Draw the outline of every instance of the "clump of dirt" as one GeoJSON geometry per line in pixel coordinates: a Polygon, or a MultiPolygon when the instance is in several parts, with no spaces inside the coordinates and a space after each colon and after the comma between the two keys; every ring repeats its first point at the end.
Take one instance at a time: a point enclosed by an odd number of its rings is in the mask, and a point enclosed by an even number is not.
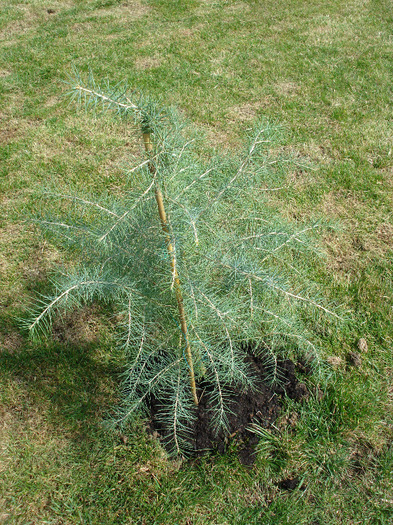
{"type": "MultiPolygon", "coordinates": [[[[307,399],[309,395],[306,385],[297,379],[296,372],[307,374],[311,371],[308,366],[302,363],[296,364],[290,360],[283,360],[277,364],[280,376],[280,383],[270,387],[265,380],[268,374],[264,361],[253,356],[248,356],[246,360],[257,379],[257,391],[242,391],[233,386],[230,393],[230,411],[228,417],[228,434],[220,430],[217,434],[211,426],[211,414],[212,402],[209,389],[200,384],[198,390],[199,404],[196,410],[196,417],[188,437],[190,449],[198,456],[208,451],[215,451],[219,453],[224,453],[230,443],[236,441],[239,445],[239,461],[245,465],[252,465],[256,458],[256,447],[259,437],[248,429],[254,424],[264,428],[269,428],[279,416],[284,393],[290,398],[299,401],[307,399]]],[[[153,433],[159,438],[165,448],[171,438],[170,431],[162,422],[157,420],[157,413],[162,405],[159,399],[150,399],[150,411],[151,415],[149,429],[153,433]]]]}
{"type": "MultiPolygon", "coordinates": [[[[290,477],[281,481],[278,483],[278,487],[283,490],[292,491],[299,487],[300,483],[300,479],[297,475],[296,477],[290,477]]],[[[301,485],[300,488],[301,490],[305,490],[305,489],[304,485],[301,485]]]]}

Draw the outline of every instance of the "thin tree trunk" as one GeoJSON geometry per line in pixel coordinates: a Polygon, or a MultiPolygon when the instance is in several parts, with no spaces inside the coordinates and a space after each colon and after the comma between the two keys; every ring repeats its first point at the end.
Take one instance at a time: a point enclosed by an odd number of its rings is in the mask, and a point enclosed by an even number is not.
{"type": "MultiPolygon", "coordinates": [[[[186,347],[186,356],[189,369],[191,391],[195,405],[199,405],[196,388],[193,361],[190,343],[189,342],[186,318],[183,299],[181,289],[181,285],[176,265],[175,251],[171,241],[168,222],[165,209],[162,192],[157,182],[156,181],[155,190],[155,195],[163,232],[165,234],[167,249],[170,257],[172,274],[174,277],[174,285],[180,321],[181,328],[186,347]]],[[[151,154],[153,147],[150,133],[143,133],[143,137],[146,153],[151,154]]],[[[149,165],[150,172],[155,176],[156,170],[152,162],[149,165]]]]}

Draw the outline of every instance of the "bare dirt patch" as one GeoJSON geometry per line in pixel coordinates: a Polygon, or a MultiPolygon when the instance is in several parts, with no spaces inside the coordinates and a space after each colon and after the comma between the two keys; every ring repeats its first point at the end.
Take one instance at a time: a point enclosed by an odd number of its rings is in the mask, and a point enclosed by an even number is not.
{"type": "MultiPolygon", "coordinates": [[[[199,404],[195,414],[196,418],[190,427],[190,433],[188,437],[189,445],[196,456],[209,451],[224,453],[230,443],[236,442],[239,446],[238,453],[240,462],[245,465],[252,465],[256,458],[256,447],[259,437],[249,429],[254,424],[268,429],[279,418],[283,395],[286,395],[292,399],[299,401],[307,399],[309,395],[306,385],[297,379],[297,373],[310,370],[303,364],[296,364],[289,360],[284,360],[278,363],[279,370],[282,380],[279,385],[269,386],[266,380],[268,373],[266,366],[261,359],[250,355],[246,359],[252,371],[256,376],[257,391],[253,392],[241,390],[235,386],[231,386],[230,403],[230,411],[228,415],[228,432],[224,433],[221,429],[217,434],[211,425],[211,411],[213,403],[210,390],[205,384],[199,384],[199,404]]],[[[165,448],[171,438],[171,431],[157,417],[162,403],[155,397],[151,402],[151,411],[150,430],[158,436],[165,448]]]]}

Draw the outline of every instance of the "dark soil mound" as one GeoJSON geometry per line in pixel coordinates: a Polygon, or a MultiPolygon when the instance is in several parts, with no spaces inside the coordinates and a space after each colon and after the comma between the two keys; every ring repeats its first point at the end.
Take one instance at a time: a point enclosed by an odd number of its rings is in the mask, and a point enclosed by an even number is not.
{"type": "MultiPolygon", "coordinates": [[[[200,401],[196,411],[196,419],[190,432],[189,443],[191,449],[195,451],[195,455],[199,455],[207,451],[216,451],[223,454],[232,439],[239,443],[239,460],[246,465],[252,465],[255,459],[255,447],[258,442],[258,436],[254,433],[247,430],[253,423],[265,428],[269,428],[279,416],[283,394],[298,401],[308,398],[308,392],[304,383],[299,382],[296,376],[296,370],[307,374],[308,368],[301,364],[296,364],[289,360],[284,360],[278,363],[278,367],[280,374],[280,384],[275,386],[268,386],[264,379],[267,375],[267,371],[262,361],[253,356],[248,356],[247,361],[257,377],[258,390],[254,392],[242,392],[233,387],[230,396],[229,433],[224,435],[222,431],[216,434],[211,427],[210,416],[211,403],[208,389],[199,384],[198,396],[200,401]]],[[[158,436],[165,447],[170,432],[157,420],[156,415],[161,404],[159,399],[152,399],[150,405],[151,413],[150,430],[158,436]]]]}

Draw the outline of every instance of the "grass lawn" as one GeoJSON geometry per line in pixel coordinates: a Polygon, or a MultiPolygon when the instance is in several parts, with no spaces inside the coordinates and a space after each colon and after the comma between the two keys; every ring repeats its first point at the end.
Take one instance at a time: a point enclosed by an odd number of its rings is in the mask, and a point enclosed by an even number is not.
{"type": "Polygon", "coordinates": [[[260,524],[391,524],[393,520],[393,362],[392,355],[393,287],[393,136],[392,104],[393,78],[393,12],[389,0],[316,1],[243,0],[1,0],[0,15],[0,523],[19,524],[260,524]],[[288,400],[276,425],[279,439],[263,440],[255,466],[247,469],[239,463],[235,444],[224,457],[210,456],[187,462],[169,460],[157,441],[143,431],[142,423],[122,433],[108,429],[104,422],[118,399],[123,356],[114,349],[113,316],[98,305],[55,322],[53,337],[36,344],[30,341],[18,322],[41,293],[48,290],[51,269],[66,259],[26,218],[35,210],[35,190],[50,181],[70,182],[81,191],[121,193],[124,186],[123,166],[142,149],[129,126],[107,114],[95,117],[66,104],[64,82],[74,66],[84,75],[91,69],[99,82],[109,78],[113,84],[122,80],[168,105],[174,105],[207,136],[210,145],[202,154],[208,155],[216,148],[237,149],[255,120],[266,118],[283,126],[282,152],[298,157],[305,166],[288,169],[286,190],[272,194],[272,204],[294,224],[310,218],[331,220],[340,226],[319,236],[323,256],[310,275],[329,299],[342,306],[352,320],[342,328],[317,335],[323,356],[334,365],[330,386],[301,405],[288,400]],[[288,491],[280,481],[298,478],[297,488],[288,491]],[[360,355],[361,366],[349,365],[350,352],[360,355]],[[365,339],[368,351],[358,349],[359,339],[365,339]]]}

